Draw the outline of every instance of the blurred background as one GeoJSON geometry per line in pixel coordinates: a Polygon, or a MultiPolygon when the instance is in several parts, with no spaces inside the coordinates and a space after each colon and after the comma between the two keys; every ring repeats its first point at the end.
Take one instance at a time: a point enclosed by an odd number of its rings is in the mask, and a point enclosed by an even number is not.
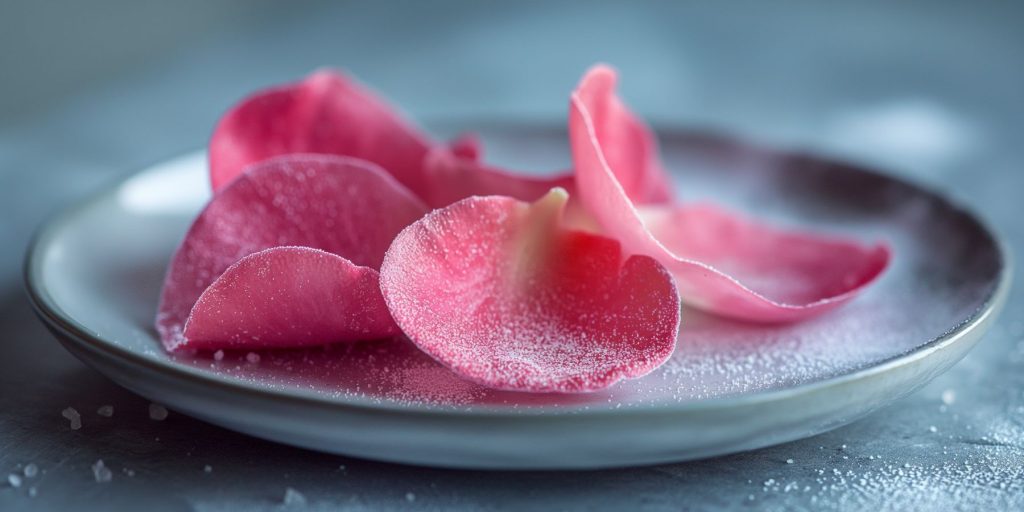
{"type": "MultiPolygon", "coordinates": [[[[562,119],[570,89],[589,64],[605,60],[621,69],[623,94],[638,111],[656,121],[711,127],[775,143],[808,148],[879,164],[941,185],[941,176],[958,171],[1010,172],[1018,167],[1024,118],[1023,4],[991,1],[980,5],[940,1],[875,2],[761,1],[636,3],[630,5],[583,2],[314,2],[224,1],[136,2],[120,0],[36,2],[6,0],[0,10],[0,187],[29,190],[61,174],[61,189],[44,191],[61,199],[77,197],[109,179],[170,156],[203,146],[218,115],[245,94],[268,84],[295,79],[322,65],[346,68],[421,119],[466,115],[562,119]]],[[[10,248],[20,244],[51,203],[38,195],[20,195],[0,205],[0,216],[18,223],[3,222],[0,241],[10,248]]],[[[21,257],[14,249],[2,257],[8,266],[21,257]]]]}
{"type": "Polygon", "coordinates": [[[285,481],[303,481],[308,495],[332,506],[401,507],[407,490],[415,490],[421,507],[520,508],[525,500],[555,507],[663,508],[682,504],[743,508],[755,493],[761,507],[813,509],[824,505],[884,511],[887,500],[902,497],[901,505],[958,503],[999,508],[1024,507],[1019,473],[1007,469],[1024,465],[1024,327],[1020,292],[1015,292],[1002,324],[963,363],[904,403],[844,429],[804,442],[806,451],[851,438],[880,456],[916,459],[940,468],[969,461],[973,469],[958,476],[875,474],[864,486],[849,485],[810,497],[761,491],[767,477],[813,483],[817,468],[831,467],[809,455],[796,467],[766,472],[794,445],[691,464],[586,474],[484,474],[411,468],[320,455],[253,440],[179,416],[160,431],[141,415],[88,439],[71,435],[58,411],[69,404],[115,403],[143,410],[146,404],[69,357],[33,318],[21,290],[20,269],[26,243],[38,223],[62,207],[152,163],[203,147],[218,116],[243,95],[270,84],[296,79],[320,66],[344,67],[422,120],[461,116],[564,120],[569,92],[587,66],[602,60],[620,68],[622,94],[639,112],[656,122],[703,127],[872,164],[943,191],[979,211],[1023,255],[1024,235],[1020,197],[1024,181],[1024,3],[923,1],[535,2],[282,2],[227,0],[44,2],[0,0],[0,340],[0,475],[30,460],[52,469],[34,496],[0,485],[0,510],[88,504],[131,507],[143,496],[154,511],[275,507],[285,481]],[[954,384],[961,393],[961,431],[1002,432],[1001,451],[981,442],[948,447],[922,435],[935,422],[939,392],[954,384]],[[141,478],[97,491],[88,466],[103,455],[139,469],[141,478]],[[204,452],[227,477],[212,484],[181,453],[204,452]],[[349,480],[336,479],[339,463],[349,467],[349,480]]]}

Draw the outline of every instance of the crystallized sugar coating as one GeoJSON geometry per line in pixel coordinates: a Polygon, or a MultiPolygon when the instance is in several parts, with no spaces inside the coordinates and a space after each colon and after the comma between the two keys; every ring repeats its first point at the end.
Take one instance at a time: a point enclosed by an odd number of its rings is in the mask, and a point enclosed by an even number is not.
{"type": "Polygon", "coordinates": [[[382,265],[381,286],[393,317],[416,345],[460,375],[490,387],[513,390],[575,392],[602,389],[624,378],[640,377],[662,364],[672,354],[679,322],[679,301],[673,282],[665,269],[649,257],[635,256],[624,260],[618,242],[603,237],[560,229],[559,220],[567,195],[557,188],[532,206],[506,197],[471,198],[432,213],[403,231],[395,240],[382,265]]]}
{"type": "Polygon", "coordinates": [[[633,153],[642,153],[646,143],[629,129],[636,121],[615,94],[616,71],[599,65],[588,72],[572,95],[569,120],[570,139],[579,198],[609,235],[619,239],[628,252],[650,255],[666,266],[676,278],[682,298],[687,303],[723,316],[765,322],[792,321],[820,314],[848,301],[880,276],[891,260],[887,245],[866,246],[853,241],[823,238],[807,233],[787,233],[712,207],[650,206],[638,211],[645,198],[636,194],[635,173],[620,167],[644,165],[633,153]]]}
{"type": "MultiPolygon", "coordinates": [[[[378,168],[366,162],[349,158],[312,155],[291,155],[273,159],[256,165],[218,193],[194,222],[172,261],[162,291],[156,327],[166,348],[172,350],[190,345],[183,331],[193,307],[207,288],[231,266],[246,256],[270,248],[282,246],[303,246],[321,250],[340,256],[355,265],[372,269],[378,268],[391,241],[400,230],[424,214],[427,208],[413,195],[378,168]]],[[[278,274],[280,268],[264,276],[269,283],[279,278],[315,280],[321,275],[298,276],[291,274],[278,274]]],[[[237,348],[247,340],[239,336],[232,345],[237,348]]],[[[328,298],[308,296],[307,303],[328,298]]],[[[249,338],[255,347],[268,345],[249,338]]],[[[303,267],[310,270],[322,268],[314,265],[303,267]]],[[[207,343],[206,348],[219,348],[207,343]]]]}
{"type": "MultiPolygon", "coordinates": [[[[205,291],[196,303],[185,327],[184,334],[193,348],[256,347],[294,347],[325,344],[331,342],[386,338],[400,333],[389,313],[380,291],[378,271],[355,265],[343,258],[320,250],[303,247],[277,247],[247,256],[231,267],[205,291]]],[[[251,352],[247,359],[254,364],[259,361],[259,355],[251,352]]]]}

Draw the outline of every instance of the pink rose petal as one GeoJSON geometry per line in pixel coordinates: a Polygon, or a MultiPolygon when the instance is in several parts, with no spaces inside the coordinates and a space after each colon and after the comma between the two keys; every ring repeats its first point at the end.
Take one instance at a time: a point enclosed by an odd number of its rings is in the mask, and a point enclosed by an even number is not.
{"type": "Polygon", "coordinates": [[[482,158],[482,143],[477,135],[472,133],[468,133],[461,135],[454,140],[450,142],[448,148],[456,157],[472,161],[480,161],[482,158]]]}
{"type": "Polygon", "coordinates": [[[592,125],[595,135],[602,145],[601,149],[608,168],[628,198],[635,204],[664,204],[673,202],[672,184],[662,167],[658,154],[657,140],[648,126],[639,118],[614,94],[615,78],[614,70],[600,65],[589,71],[583,83],[590,83],[592,100],[587,102],[590,116],[597,121],[592,125]]]}
{"type": "Polygon", "coordinates": [[[292,153],[312,153],[341,155],[364,159],[379,165],[409,189],[418,192],[427,183],[422,171],[422,160],[432,143],[388,104],[353,79],[331,70],[322,70],[313,73],[302,81],[257,92],[233,107],[219,122],[210,141],[209,154],[211,180],[214,190],[218,190],[240,174],[249,165],[271,157],[292,153]]]}
{"type": "Polygon", "coordinates": [[[572,190],[574,179],[571,173],[565,173],[553,176],[533,176],[525,174],[514,173],[479,162],[479,144],[468,142],[473,139],[463,138],[456,141],[452,149],[439,146],[434,148],[428,155],[425,162],[425,170],[432,180],[429,189],[424,198],[432,207],[443,207],[470,196],[502,195],[525,201],[534,201],[545,195],[552,188],[559,187],[572,190]]]}
{"type": "Polygon", "coordinates": [[[681,294],[695,305],[724,314],[730,311],[744,311],[737,317],[761,321],[795,320],[836,307],[879,276],[889,263],[890,251],[885,245],[867,246],[848,240],[800,232],[780,230],[708,204],[695,204],[684,206],[651,206],[639,208],[647,229],[679,262],[667,265],[680,277],[677,283],[681,294]],[[700,262],[714,268],[714,273],[706,275],[683,261],[700,262]],[[751,299],[751,293],[758,297],[772,297],[771,301],[751,299]],[[783,305],[803,305],[797,308],[783,305]]]}
{"type": "Polygon", "coordinates": [[[883,244],[868,247],[852,241],[825,238],[805,233],[788,233],[759,224],[710,207],[645,207],[647,222],[630,197],[630,193],[619,180],[630,171],[615,171],[613,165],[629,165],[630,160],[621,156],[634,153],[623,144],[643,145],[642,140],[615,136],[629,130],[609,125],[626,124],[621,114],[625,109],[615,95],[616,73],[608,67],[598,66],[588,72],[572,96],[569,123],[578,192],[582,202],[611,236],[617,237],[628,251],[650,255],[666,266],[676,278],[683,301],[722,315],[743,319],[770,322],[796,320],[824,312],[849,300],[878,277],[888,265],[891,251],[883,244]]]}
{"type": "Polygon", "coordinates": [[[571,174],[542,178],[516,174],[478,163],[482,151],[480,141],[474,135],[464,135],[446,147],[433,141],[384,100],[351,78],[332,70],[320,70],[297,82],[261,91],[245,99],[229,111],[219,122],[210,141],[209,155],[211,180],[214,190],[219,190],[242,172],[247,166],[271,157],[293,153],[329,154],[363,159],[377,164],[433,207],[442,207],[469,196],[501,194],[533,201],[554,186],[567,186],[572,180],[571,174]],[[424,160],[432,147],[435,154],[428,169],[424,160]],[[451,158],[440,158],[439,153],[451,158]]]}
{"type": "Polygon", "coordinates": [[[166,348],[170,351],[190,344],[183,333],[186,321],[200,295],[229,267],[247,255],[277,246],[305,246],[323,250],[347,259],[354,265],[378,269],[395,234],[427,212],[426,206],[385,172],[368,162],[351,158],[320,155],[289,155],[258,163],[215,195],[193,224],[171,262],[162,292],[157,321],[157,329],[166,348]]]}
{"type": "Polygon", "coordinates": [[[381,270],[381,289],[396,322],[418,347],[463,377],[493,388],[524,391],[584,392],[606,388],[621,379],[643,376],[664,362],[673,352],[679,321],[679,299],[670,275],[654,260],[645,256],[625,257],[616,241],[600,236],[560,228],[560,215],[567,199],[565,190],[556,189],[532,205],[506,197],[473,197],[433,212],[401,232],[388,252],[381,270]]]}
{"type": "Polygon", "coordinates": [[[192,309],[184,329],[184,335],[191,349],[246,349],[311,346],[335,342],[384,338],[401,334],[389,313],[380,291],[378,271],[357,265],[334,254],[306,247],[276,247],[246,256],[230,267],[205,290],[192,309]]]}

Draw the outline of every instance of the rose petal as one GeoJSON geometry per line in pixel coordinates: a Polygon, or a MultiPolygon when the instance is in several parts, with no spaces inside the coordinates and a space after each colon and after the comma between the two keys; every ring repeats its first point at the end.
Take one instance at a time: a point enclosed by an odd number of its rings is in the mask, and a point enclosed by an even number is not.
{"type": "Polygon", "coordinates": [[[211,180],[214,190],[218,190],[240,174],[247,166],[271,157],[293,153],[329,154],[363,159],[379,165],[433,207],[442,207],[469,196],[501,194],[533,201],[555,186],[565,186],[573,180],[570,175],[542,178],[516,174],[480,164],[482,148],[476,135],[467,134],[455,140],[447,147],[435,143],[412,123],[401,116],[395,108],[353,79],[335,71],[321,69],[301,81],[261,91],[245,99],[229,111],[219,122],[211,139],[209,151],[211,180]],[[430,169],[424,167],[424,160],[431,148],[451,158],[432,157],[433,164],[430,169]]]}
{"type": "Polygon", "coordinates": [[[473,197],[435,211],[401,232],[387,253],[381,272],[381,286],[387,303],[398,325],[421,349],[463,377],[494,388],[524,391],[582,392],[606,388],[621,379],[643,376],[662,364],[673,352],[679,321],[679,299],[670,275],[654,260],[645,256],[624,257],[618,243],[610,238],[560,228],[559,218],[567,198],[565,190],[556,189],[532,205],[506,197],[473,197]]]}
{"type": "Polygon", "coordinates": [[[388,104],[353,79],[331,70],[319,70],[301,81],[257,92],[232,108],[219,122],[210,141],[209,155],[211,180],[214,190],[218,190],[240,174],[249,165],[271,157],[292,153],[313,153],[341,155],[364,159],[379,165],[412,191],[418,192],[426,182],[422,172],[422,160],[432,143],[411,123],[402,117],[388,104]]]}
{"type": "Polygon", "coordinates": [[[825,238],[805,233],[786,233],[709,207],[646,209],[649,219],[647,225],[612,166],[626,160],[614,155],[630,154],[630,150],[621,148],[630,140],[610,136],[625,130],[607,125],[623,124],[622,118],[611,114],[623,111],[615,94],[616,73],[608,67],[598,66],[588,72],[572,96],[569,124],[578,191],[582,202],[611,236],[617,237],[628,251],[654,256],[675,275],[683,301],[725,316],[767,322],[796,320],[829,310],[849,300],[879,276],[889,263],[890,251],[884,244],[867,247],[856,242],[825,238]]]}
{"type": "Polygon", "coordinates": [[[891,253],[885,245],[866,246],[852,241],[808,233],[780,230],[708,204],[695,204],[684,206],[643,206],[640,211],[648,230],[680,263],[667,265],[680,277],[677,283],[681,294],[695,305],[711,310],[737,317],[761,321],[777,321],[794,320],[838,306],[876,278],[887,266],[891,253]],[[702,267],[684,264],[685,260],[704,263],[717,271],[705,277],[702,267]],[[759,297],[771,297],[772,301],[752,300],[748,291],[759,297]],[[779,305],[805,305],[801,308],[783,307],[779,305]],[[726,275],[734,281],[723,281],[726,275]]]}
{"type": "Polygon", "coordinates": [[[425,170],[432,179],[429,190],[423,198],[433,207],[444,207],[464,198],[475,196],[501,195],[532,202],[543,196],[552,188],[559,187],[572,190],[574,179],[571,173],[564,173],[553,176],[535,176],[511,172],[479,162],[480,146],[475,140],[462,137],[455,142],[452,149],[439,146],[431,150],[425,161],[425,170]]]}
{"type": "Polygon", "coordinates": [[[378,271],[357,265],[334,254],[306,247],[276,247],[248,255],[230,267],[205,290],[192,309],[184,329],[184,336],[192,349],[248,349],[309,346],[344,341],[354,341],[390,337],[401,333],[389,313],[380,291],[378,271]]]}
{"type": "Polygon", "coordinates": [[[635,204],[661,204],[672,203],[674,195],[671,182],[664,170],[659,159],[657,141],[649,127],[639,118],[614,94],[615,80],[615,70],[599,64],[588,72],[582,83],[589,84],[591,100],[587,103],[592,119],[601,120],[593,125],[597,140],[601,141],[604,158],[609,168],[627,197],[635,204]]]}
{"type": "Polygon", "coordinates": [[[378,269],[391,242],[400,230],[426,213],[427,207],[385,172],[370,163],[352,158],[318,155],[289,155],[268,160],[255,165],[216,195],[194,222],[171,262],[162,292],[156,326],[167,349],[173,350],[187,344],[183,331],[187,317],[202,293],[229,267],[247,255],[276,246],[304,246],[324,250],[347,259],[355,265],[378,269]]]}
{"type": "Polygon", "coordinates": [[[461,135],[449,143],[448,149],[458,158],[474,161],[481,161],[483,152],[482,143],[477,135],[472,133],[467,133],[461,135]]]}

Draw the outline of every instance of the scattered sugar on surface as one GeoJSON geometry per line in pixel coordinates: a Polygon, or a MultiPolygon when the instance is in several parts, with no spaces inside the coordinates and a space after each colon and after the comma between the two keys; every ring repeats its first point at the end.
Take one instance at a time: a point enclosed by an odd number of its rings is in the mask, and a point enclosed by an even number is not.
{"type": "Polygon", "coordinates": [[[10,486],[16,488],[20,487],[22,484],[22,478],[19,474],[12,473],[7,476],[7,480],[10,486]]]}
{"type": "Polygon", "coordinates": [[[942,392],[941,399],[944,405],[949,406],[954,404],[956,400],[956,392],[952,389],[948,389],[942,392]]]}
{"type": "MultiPolygon", "coordinates": [[[[867,510],[878,511],[927,510],[1024,510],[1024,424],[1011,413],[1008,417],[999,416],[986,425],[984,434],[979,434],[975,419],[953,415],[941,417],[944,422],[938,436],[942,457],[935,461],[935,437],[922,442],[926,436],[937,436],[933,433],[907,431],[910,438],[894,454],[886,439],[865,439],[863,445],[820,445],[792,465],[763,464],[765,471],[761,480],[746,481],[755,500],[745,499],[743,503],[755,501],[756,510],[867,510]],[[887,456],[878,456],[876,449],[886,450],[887,456]]],[[[787,449],[789,445],[738,456],[746,458],[768,457],[787,449]]]]}
{"type": "Polygon", "coordinates": [[[27,478],[33,478],[37,476],[39,471],[38,466],[34,463],[27,463],[23,470],[23,475],[27,478]]]}
{"type": "Polygon", "coordinates": [[[97,415],[108,418],[113,416],[114,412],[114,407],[111,405],[103,405],[97,409],[97,415]]]}
{"type": "Polygon", "coordinates": [[[62,410],[62,416],[68,420],[71,430],[78,430],[82,427],[81,416],[79,412],[75,408],[71,407],[68,407],[62,410]]]}
{"type": "Polygon", "coordinates": [[[112,473],[108,467],[107,467],[102,459],[98,459],[91,467],[94,479],[98,483],[106,483],[112,481],[112,473]]]}
{"type": "Polygon", "coordinates": [[[305,506],[307,502],[306,497],[302,493],[291,487],[286,487],[282,500],[282,504],[286,506],[305,506]]]}
{"type": "Polygon", "coordinates": [[[971,508],[1012,509],[1013,497],[1024,491],[1024,474],[1020,449],[1008,454],[1005,450],[989,450],[979,453],[968,454],[962,461],[953,463],[919,464],[912,462],[879,462],[859,456],[856,462],[834,461],[828,467],[815,469],[809,474],[802,471],[784,478],[768,478],[761,483],[759,493],[748,495],[748,501],[762,501],[769,510],[795,509],[800,510],[836,509],[893,511],[936,509],[944,509],[951,504],[963,504],[965,498],[970,498],[971,508]]]}

